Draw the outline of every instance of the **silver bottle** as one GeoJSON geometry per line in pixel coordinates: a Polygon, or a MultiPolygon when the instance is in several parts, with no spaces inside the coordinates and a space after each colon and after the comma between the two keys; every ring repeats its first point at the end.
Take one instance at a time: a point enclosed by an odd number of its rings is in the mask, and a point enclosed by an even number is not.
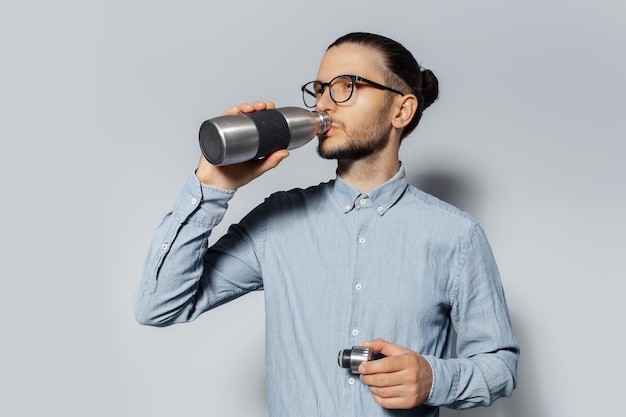
{"type": "Polygon", "coordinates": [[[280,149],[293,149],[303,146],[316,136],[324,132],[330,128],[330,119],[327,113],[306,110],[298,107],[285,107],[235,115],[224,115],[206,121],[201,125],[199,135],[200,148],[204,156],[211,164],[221,166],[233,164],[267,156],[280,149]]]}
{"type": "Polygon", "coordinates": [[[374,351],[367,347],[361,346],[354,346],[350,349],[341,349],[338,355],[338,363],[341,368],[349,368],[353,374],[358,374],[360,373],[358,369],[361,363],[382,358],[383,355],[374,351]]]}

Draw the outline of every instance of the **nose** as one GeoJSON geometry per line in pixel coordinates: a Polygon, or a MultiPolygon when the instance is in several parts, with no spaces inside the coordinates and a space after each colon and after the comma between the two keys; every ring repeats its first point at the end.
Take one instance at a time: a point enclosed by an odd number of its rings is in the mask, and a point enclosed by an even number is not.
{"type": "Polygon", "coordinates": [[[321,111],[327,112],[335,108],[336,103],[332,99],[330,95],[330,87],[326,87],[323,92],[322,95],[317,98],[316,103],[316,110],[321,111]]]}

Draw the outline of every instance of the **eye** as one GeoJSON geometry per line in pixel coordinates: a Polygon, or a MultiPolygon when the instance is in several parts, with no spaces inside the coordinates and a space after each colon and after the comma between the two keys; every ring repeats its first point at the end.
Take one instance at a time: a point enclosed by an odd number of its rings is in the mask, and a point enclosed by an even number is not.
{"type": "Polygon", "coordinates": [[[351,79],[347,79],[349,80],[342,81],[339,86],[339,87],[345,91],[348,91],[352,89],[354,84],[352,80],[351,79]]]}
{"type": "Polygon", "coordinates": [[[351,92],[354,87],[354,80],[351,76],[343,75],[335,78],[332,84],[332,88],[338,93],[347,93],[351,92]]]}

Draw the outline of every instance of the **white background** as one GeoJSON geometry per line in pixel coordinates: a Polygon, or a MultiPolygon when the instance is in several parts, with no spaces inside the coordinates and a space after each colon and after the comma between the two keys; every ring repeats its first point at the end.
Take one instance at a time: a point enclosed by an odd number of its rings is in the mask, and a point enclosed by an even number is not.
{"type": "MultiPolygon", "coordinates": [[[[621,353],[624,324],[625,188],[626,5],[612,0],[444,1],[241,1],[231,2],[140,0],[24,2],[0,6],[1,75],[0,80],[2,215],[1,310],[3,321],[0,372],[1,389],[0,414],[8,416],[265,416],[263,293],[249,295],[187,324],[159,330],[135,324],[131,303],[151,234],[196,165],[199,154],[197,132],[201,122],[240,102],[271,99],[279,106],[300,105],[299,85],[314,78],[325,47],[342,34],[359,29],[389,36],[408,46],[422,65],[433,70],[440,80],[441,99],[427,110],[417,131],[404,142],[402,154],[411,182],[471,212],[484,226],[499,263],[515,330],[522,347],[517,391],[489,408],[460,413],[466,416],[621,416],[625,368],[621,353]]],[[[296,151],[277,169],[237,193],[224,223],[237,220],[272,191],[315,184],[333,177],[334,163],[318,159],[314,142],[296,151]]],[[[442,409],[442,417],[459,413],[442,409]]]]}

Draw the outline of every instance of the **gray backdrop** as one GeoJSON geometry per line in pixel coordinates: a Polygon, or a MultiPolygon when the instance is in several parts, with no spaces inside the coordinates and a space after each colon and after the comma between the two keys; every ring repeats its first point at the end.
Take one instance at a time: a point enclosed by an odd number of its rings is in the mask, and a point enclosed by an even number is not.
{"type": "MultiPolygon", "coordinates": [[[[626,8],[618,1],[529,0],[522,2],[478,1],[249,1],[226,2],[143,0],[28,2],[0,6],[2,151],[2,303],[3,329],[0,414],[10,416],[265,416],[263,293],[251,294],[187,324],[159,330],[135,324],[131,302],[151,235],[200,157],[196,134],[201,122],[240,102],[271,100],[280,106],[300,105],[299,85],[313,78],[326,45],[353,29],[377,32],[399,40],[441,79],[441,99],[428,109],[419,128],[403,145],[402,154],[411,182],[473,213],[485,228],[499,263],[515,330],[523,348],[519,369],[519,386],[513,396],[487,408],[462,413],[466,416],[573,416],[620,415],[625,367],[621,357],[623,321],[626,150],[625,140],[626,8]]],[[[277,169],[237,193],[219,234],[274,190],[315,184],[333,177],[334,163],[318,159],[313,142],[295,152],[277,169]]],[[[443,417],[459,414],[444,409],[443,417]]]]}

